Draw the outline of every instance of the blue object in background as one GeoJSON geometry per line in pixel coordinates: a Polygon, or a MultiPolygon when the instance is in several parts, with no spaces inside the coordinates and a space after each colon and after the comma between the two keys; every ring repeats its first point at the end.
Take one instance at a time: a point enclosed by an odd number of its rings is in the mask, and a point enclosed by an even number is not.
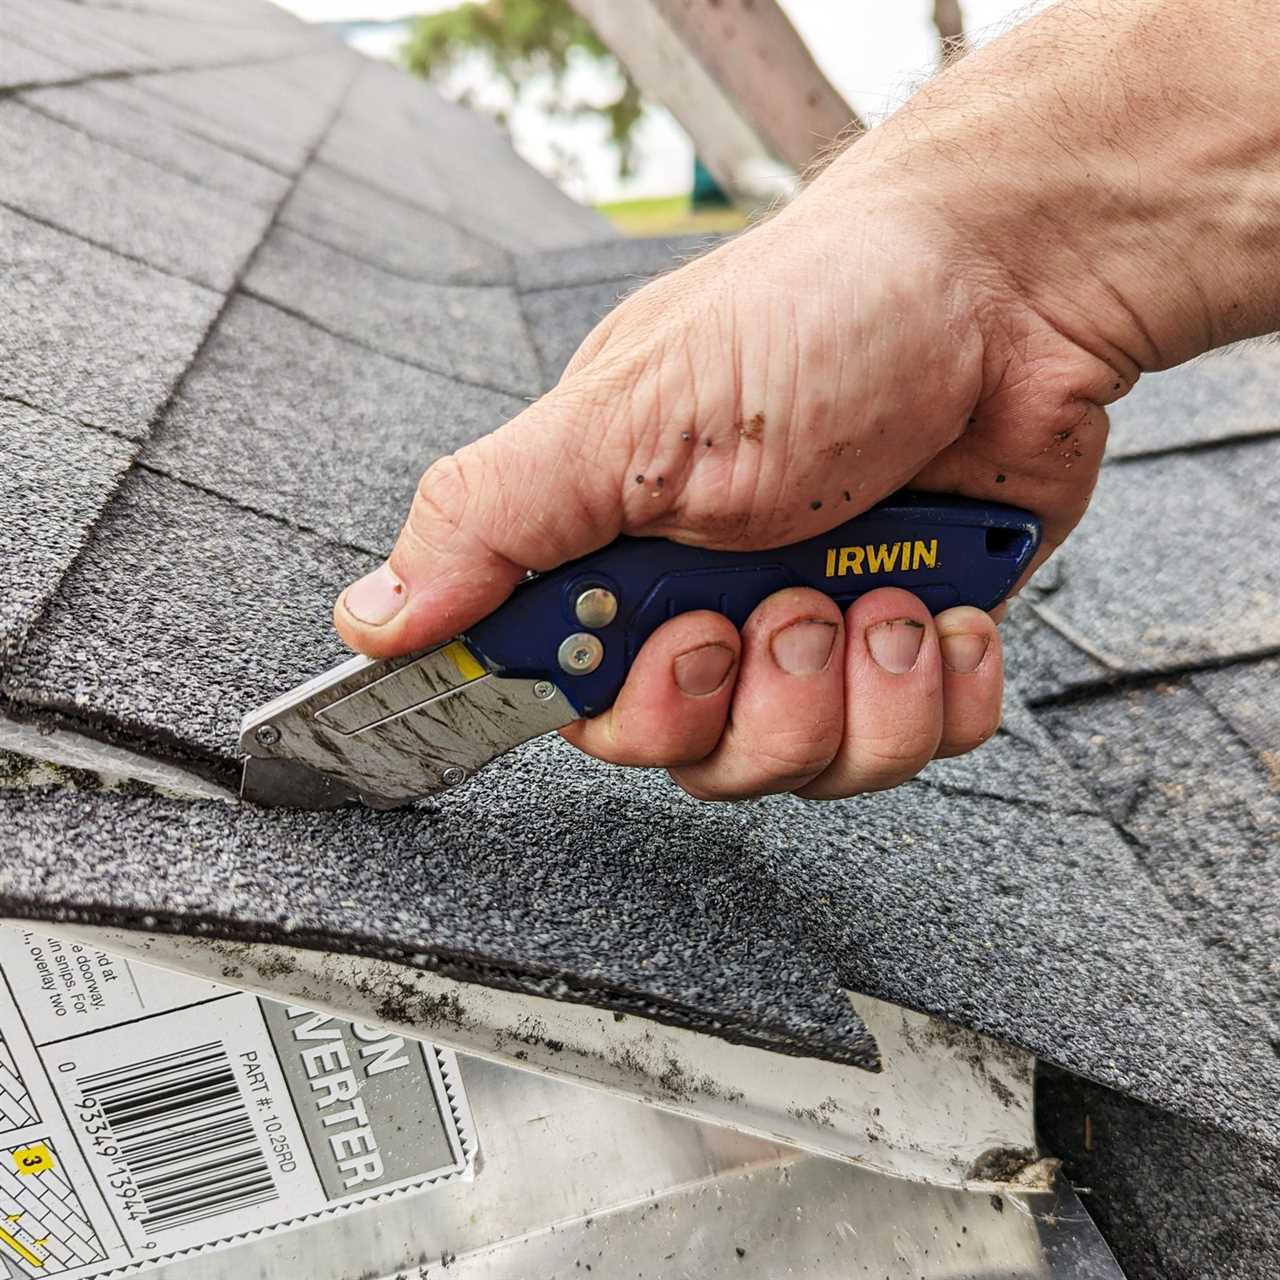
{"type": "Polygon", "coordinates": [[[693,209],[729,207],[732,202],[713,176],[695,155],[693,179],[690,202],[693,209]]]}

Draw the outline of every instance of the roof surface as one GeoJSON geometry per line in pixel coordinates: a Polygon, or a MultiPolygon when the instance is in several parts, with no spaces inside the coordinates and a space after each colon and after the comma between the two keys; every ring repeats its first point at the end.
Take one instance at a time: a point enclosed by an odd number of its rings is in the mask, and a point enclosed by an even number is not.
{"type": "MultiPolygon", "coordinates": [[[[782,798],[728,807],[697,805],[659,775],[609,769],[550,739],[521,748],[460,791],[396,813],[295,814],[65,785],[1,788],[0,906],[6,914],[194,930],[383,954],[464,977],[637,1011],[794,1052],[874,1065],[876,1048],[840,993],[848,986],[1018,1042],[1050,1061],[1200,1127],[1272,1151],[1280,1132],[1280,670],[1280,350],[1255,344],[1144,381],[1115,411],[1111,458],[1087,521],[1013,611],[1006,728],[975,757],[933,764],[919,781],[885,795],[817,807],[782,798]]],[[[500,423],[553,382],[579,340],[619,294],[692,249],[688,243],[624,242],[519,161],[496,130],[389,67],[371,64],[254,0],[131,0],[130,5],[13,0],[0,13],[0,248],[5,264],[0,339],[0,685],[9,715],[70,726],[233,782],[240,714],[342,658],[329,616],[335,592],[387,552],[425,464],[500,423]]]]}

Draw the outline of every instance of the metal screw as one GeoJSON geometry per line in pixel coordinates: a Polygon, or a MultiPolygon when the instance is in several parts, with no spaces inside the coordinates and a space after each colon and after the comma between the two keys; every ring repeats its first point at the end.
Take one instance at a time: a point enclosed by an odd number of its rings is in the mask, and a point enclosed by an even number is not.
{"type": "Polygon", "coordinates": [[[444,783],[449,786],[455,786],[465,781],[467,777],[467,771],[463,768],[459,766],[450,766],[444,770],[441,776],[444,783]]]}
{"type": "Polygon", "coordinates": [[[594,587],[585,590],[578,596],[575,605],[575,616],[581,625],[593,628],[601,628],[609,625],[617,617],[618,605],[616,597],[611,591],[601,587],[594,587]]]}
{"type": "Polygon", "coordinates": [[[576,633],[567,637],[561,644],[558,651],[558,660],[561,668],[569,674],[580,675],[587,674],[595,670],[603,659],[604,647],[599,638],[589,633],[576,633]]]}
{"type": "Polygon", "coordinates": [[[539,700],[548,700],[555,696],[556,688],[550,681],[537,681],[533,686],[532,692],[534,697],[539,700]]]}
{"type": "Polygon", "coordinates": [[[272,746],[279,742],[281,736],[280,731],[273,725],[265,724],[258,727],[254,732],[255,741],[260,745],[266,747],[272,746]]]}

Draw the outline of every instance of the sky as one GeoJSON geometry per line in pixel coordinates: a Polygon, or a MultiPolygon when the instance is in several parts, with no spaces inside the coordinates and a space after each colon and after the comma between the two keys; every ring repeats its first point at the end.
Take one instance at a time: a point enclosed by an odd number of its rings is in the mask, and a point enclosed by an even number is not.
{"type": "MultiPolygon", "coordinates": [[[[932,0],[780,0],[783,7],[829,79],[864,119],[874,123],[900,104],[934,67],[937,54],[936,36],[931,22],[932,0]]],[[[692,167],[692,149],[680,126],[659,106],[647,111],[635,134],[640,161],[634,178],[624,181],[617,176],[615,156],[605,139],[605,125],[599,120],[556,121],[532,104],[516,107],[511,123],[515,147],[527,160],[555,176],[572,195],[589,203],[681,192],[688,188],[692,167]]],[[[409,14],[453,7],[451,0],[275,0],[309,22],[391,21],[409,14]]],[[[1049,0],[961,0],[968,31],[978,39],[1045,5],[1049,0]]],[[[508,105],[504,87],[489,76],[478,60],[460,68],[442,88],[453,97],[464,90],[491,107],[508,105]]],[[[575,67],[568,87],[576,98],[598,99],[612,91],[609,79],[586,61],[575,67]]],[[[367,55],[394,58],[401,36],[399,29],[360,34],[353,42],[367,55]]]]}

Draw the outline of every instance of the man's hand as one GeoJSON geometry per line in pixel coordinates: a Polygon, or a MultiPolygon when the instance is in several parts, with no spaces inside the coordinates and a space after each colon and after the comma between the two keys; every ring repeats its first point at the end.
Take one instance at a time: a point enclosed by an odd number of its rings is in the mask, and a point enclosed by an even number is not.
{"type": "MultiPolygon", "coordinates": [[[[630,297],[589,336],[556,388],[503,428],[428,469],[389,564],[347,589],[335,610],[339,633],[358,651],[388,657],[448,638],[496,608],[530,569],[547,570],[629,533],[737,550],[778,546],[826,531],[904,485],[1015,504],[1036,512],[1045,526],[1044,559],[1086,509],[1105,445],[1107,404],[1127,391],[1141,371],[1203,350],[1222,329],[1168,338],[1134,301],[1155,287],[1141,270],[1107,275],[1130,231],[1102,163],[1081,157],[1074,184],[1028,125],[1018,147],[997,138],[999,115],[1023,112],[1028,89],[1010,105],[996,92],[972,99],[992,77],[1031,76],[1054,41],[1054,12],[939,78],[912,108],[856,144],[781,215],[630,297]],[[1080,201],[1082,221],[1060,236],[1041,189],[1080,201]],[[1089,239],[1085,187],[1123,232],[1114,246],[1101,228],[1089,239]],[[994,163],[1005,200],[994,210],[980,185],[994,163]]],[[[1001,648],[992,618],[974,609],[951,609],[935,619],[906,591],[876,590],[843,614],[820,592],[788,589],[761,603],[740,634],[722,617],[705,611],[673,618],[648,640],[612,710],[563,731],[583,751],[616,763],[664,767],[695,797],[734,798],[784,791],[825,799],[888,787],[910,778],[933,757],[968,751],[991,735],[1000,720],[1001,648]]],[[[1049,129],[1072,60],[1059,57],[1042,75],[1049,129]]]]}
{"type": "MultiPolygon", "coordinates": [[[[1044,519],[1048,543],[1059,541],[1084,509],[1101,453],[1106,423],[1097,402],[1116,379],[1008,296],[993,296],[975,282],[965,251],[943,227],[892,203],[833,219],[805,198],[772,222],[642,290],[619,307],[587,340],[557,388],[505,427],[427,470],[389,566],[347,590],[336,613],[343,638],[362,651],[386,657],[447,638],[495,608],[529,569],[545,570],[606,544],[623,531],[733,549],[777,546],[822,532],[906,483],[1027,506],[1044,519]]],[[[933,620],[919,600],[901,590],[873,591],[844,614],[822,593],[783,590],[758,607],[741,634],[722,616],[703,611],[673,618],[649,639],[612,711],[566,730],[569,740],[600,758],[623,764],[665,766],[697,797],[731,798],[787,790],[814,797],[842,796],[901,783],[936,755],[968,751],[995,732],[1001,708],[1001,650],[994,622],[976,609],[952,609],[933,620]]]]}

